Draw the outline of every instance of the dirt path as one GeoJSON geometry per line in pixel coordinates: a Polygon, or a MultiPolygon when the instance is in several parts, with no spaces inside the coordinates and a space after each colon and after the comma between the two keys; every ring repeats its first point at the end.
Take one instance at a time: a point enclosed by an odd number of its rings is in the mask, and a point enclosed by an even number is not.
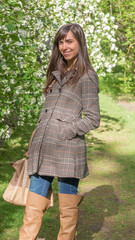
{"type": "Polygon", "coordinates": [[[118,102],[118,104],[124,107],[130,112],[135,112],[135,102],[131,102],[121,101],[123,102],[118,102]]]}

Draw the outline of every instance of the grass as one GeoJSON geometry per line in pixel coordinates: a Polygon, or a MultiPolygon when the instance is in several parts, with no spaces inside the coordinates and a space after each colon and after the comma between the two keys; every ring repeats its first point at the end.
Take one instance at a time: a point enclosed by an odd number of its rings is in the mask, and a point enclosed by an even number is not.
{"type": "MultiPolygon", "coordinates": [[[[134,203],[135,195],[135,114],[127,111],[123,107],[118,105],[114,100],[100,93],[101,125],[99,129],[90,132],[86,137],[88,154],[88,162],[90,173],[90,175],[80,181],[79,190],[85,196],[80,206],[80,214],[77,233],[77,240],[126,240],[135,240],[135,207],[134,203]]],[[[34,127],[29,128],[25,127],[18,129],[9,141],[5,145],[1,151],[0,189],[0,196],[2,194],[12,175],[13,171],[12,167],[7,163],[10,161],[15,161],[21,159],[31,133],[34,127]]],[[[4,201],[1,196],[0,200],[0,239],[5,240],[17,240],[20,226],[21,226],[24,212],[24,207],[14,206],[4,201]]],[[[57,190],[57,179],[55,179],[53,184],[54,198],[54,207],[45,213],[42,226],[40,231],[39,236],[48,240],[56,240],[59,227],[59,218],[57,190]]]]}

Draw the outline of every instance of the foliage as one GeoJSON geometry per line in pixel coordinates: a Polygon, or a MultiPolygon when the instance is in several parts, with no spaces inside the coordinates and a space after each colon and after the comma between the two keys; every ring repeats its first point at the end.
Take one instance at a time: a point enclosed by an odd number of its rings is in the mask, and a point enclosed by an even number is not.
{"type": "MultiPolygon", "coordinates": [[[[129,1],[129,0],[112,0],[108,1],[101,1],[101,9],[105,14],[109,11],[112,16],[115,16],[115,21],[118,27],[116,34],[116,45],[118,48],[118,61],[116,65],[113,70],[113,73],[117,75],[116,92],[118,84],[121,90],[118,94],[131,94],[135,95],[135,42],[135,34],[134,36],[135,28],[135,20],[134,16],[135,8],[135,1],[133,0],[129,1]]],[[[111,80],[111,76],[108,75],[108,79],[110,77],[111,80]]],[[[104,85],[104,79],[103,81],[103,87],[104,85]]],[[[110,81],[110,86],[111,86],[111,82],[110,81]]]]}
{"type": "Polygon", "coordinates": [[[1,139],[10,137],[12,128],[17,126],[22,125],[26,122],[32,124],[36,122],[38,114],[44,99],[42,96],[42,89],[44,86],[46,70],[52,46],[52,40],[57,29],[62,25],[66,23],[73,22],[79,23],[84,29],[87,38],[88,48],[94,68],[98,71],[99,75],[103,75],[107,72],[111,72],[111,68],[115,66],[117,61],[117,49],[115,45],[115,32],[117,26],[114,22],[114,17],[108,13],[104,14],[100,8],[100,0],[92,0],[88,1],[84,0],[51,1],[39,0],[28,1],[24,0],[19,1],[15,0],[1,1],[0,19],[0,27],[1,31],[0,36],[1,41],[0,54],[1,59],[0,66],[0,74],[1,78],[0,89],[1,100],[0,98],[1,116],[2,120],[0,128],[0,135],[1,139]],[[110,60],[110,48],[111,50],[111,63],[110,60]]]}

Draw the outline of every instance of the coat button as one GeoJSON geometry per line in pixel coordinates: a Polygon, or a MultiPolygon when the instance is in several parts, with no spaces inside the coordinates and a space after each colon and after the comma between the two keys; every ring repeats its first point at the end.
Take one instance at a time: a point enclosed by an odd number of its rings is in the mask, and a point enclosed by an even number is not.
{"type": "Polygon", "coordinates": [[[47,109],[45,109],[45,112],[47,112],[47,109]]]}
{"type": "Polygon", "coordinates": [[[61,92],[61,88],[59,88],[59,92],[61,92]]]}
{"type": "Polygon", "coordinates": [[[50,89],[50,94],[52,91],[52,89],[50,89]]]}

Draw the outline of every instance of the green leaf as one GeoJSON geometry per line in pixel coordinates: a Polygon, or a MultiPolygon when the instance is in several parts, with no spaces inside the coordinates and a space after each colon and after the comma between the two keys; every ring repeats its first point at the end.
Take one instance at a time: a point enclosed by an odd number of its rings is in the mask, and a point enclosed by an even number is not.
{"type": "Polygon", "coordinates": [[[10,34],[10,36],[12,39],[13,40],[16,42],[16,41],[20,41],[18,36],[14,34],[10,34]]]}
{"type": "Polygon", "coordinates": [[[22,12],[20,13],[19,14],[17,17],[18,20],[20,20],[24,18],[24,14],[22,12]]]}
{"type": "Polygon", "coordinates": [[[70,6],[69,7],[69,8],[75,11],[76,11],[76,7],[70,6]]]}
{"type": "Polygon", "coordinates": [[[7,28],[9,32],[12,32],[15,28],[15,26],[14,25],[10,23],[11,24],[6,25],[7,28]]]}
{"type": "Polygon", "coordinates": [[[130,41],[126,41],[128,42],[125,42],[121,45],[125,46],[130,44],[130,41]]]}

